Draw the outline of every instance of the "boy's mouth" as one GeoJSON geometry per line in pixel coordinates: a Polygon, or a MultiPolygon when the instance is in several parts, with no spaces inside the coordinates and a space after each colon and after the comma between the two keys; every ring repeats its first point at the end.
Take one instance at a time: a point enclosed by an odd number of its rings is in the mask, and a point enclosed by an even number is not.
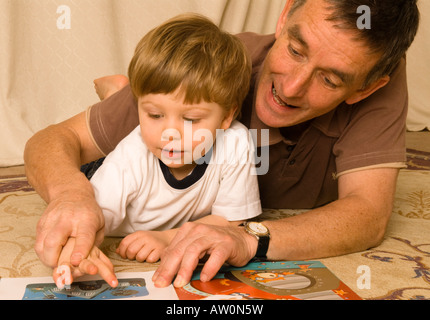
{"type": "Polygon", "coordinates": [[[162,152],[170,157],[172,157],[180,155],[184,152],[180,151],[179,151],[171,149],[162,149],[162,152]]]}

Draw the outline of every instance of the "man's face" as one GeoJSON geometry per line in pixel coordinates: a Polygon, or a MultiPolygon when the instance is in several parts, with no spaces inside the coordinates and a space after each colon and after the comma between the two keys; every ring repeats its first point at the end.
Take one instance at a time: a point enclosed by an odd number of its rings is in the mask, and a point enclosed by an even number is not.
{"type": "Polygon", "coordinates": [[[256,111],[259,118],[267,125],[273,127],[287,127],[302,123],[331,111],[344,101],[351,104],[358,102],[366,97],[388,82],[389,78],[379,82],[366,89],[362,88],[368,73],[378,61],[379,55],[369,53],[364,43],[354,40],[355,33],[350,30],[335,29],[334,23],[326,20],[330,13],[324,0],[309,0],[289,17],[288,14],[291,0],[287,4],[278,23],[276,35],[276,42],[266,58],[258,84],[256,100],[256,111]]]}

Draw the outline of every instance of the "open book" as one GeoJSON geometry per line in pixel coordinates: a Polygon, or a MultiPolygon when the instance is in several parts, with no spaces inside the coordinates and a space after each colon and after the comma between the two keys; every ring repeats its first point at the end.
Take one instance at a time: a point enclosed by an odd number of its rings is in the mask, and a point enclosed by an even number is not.
{"type": "Polygon", "coordinates": [[[99,278],[92,276],[82,277],[68,288],[59,289],[51,278],[4,278],[0,280],[0,299],[8,300],[98,300],[121,299],[158,300],[198,300],[202,299],[221,300],[358,300],[362,299],[356,294],[319,261],[279,261],[275,262],[253,262],[242,268],[223,267],[212,281],[204,283],[199,280],[199,271],[196,271],[190,283],[182,288],[175,288],[171,286],[161,289],[154,287],[151,280],[153,272],[138,272],[118,273],[119,284],[117,288],[112,288],[99,278]]]}

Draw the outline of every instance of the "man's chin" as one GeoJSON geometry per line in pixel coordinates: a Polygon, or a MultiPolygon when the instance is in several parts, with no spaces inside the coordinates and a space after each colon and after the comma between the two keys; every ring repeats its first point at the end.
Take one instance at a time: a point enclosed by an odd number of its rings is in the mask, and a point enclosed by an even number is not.
{"type": "Polygon", "coordinates": [[[260,121],[265,125],[272,128],[280,128],[284,127],[289,126],[288,121],[286,121],[273,111],[270,106],[261,104],[258,106],[256,106],[256,114],[260,121]]]}

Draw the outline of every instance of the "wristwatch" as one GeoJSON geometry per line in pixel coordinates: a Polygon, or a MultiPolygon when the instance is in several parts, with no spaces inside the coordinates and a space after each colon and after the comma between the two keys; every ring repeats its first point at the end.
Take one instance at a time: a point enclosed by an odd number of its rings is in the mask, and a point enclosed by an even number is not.
{"type": "Polygon", "coordinates": [[[244,223],[245,231],[250,234],[254,236],[258,241],[257,253],[256,254],[254,258],[261,259],[266,259],[267,257],[266,255],[268,250],[270,239],[270,233],[268,228],[264,225],[261,223],[252,221],[250,222],[246,222],[244,223]]]}

